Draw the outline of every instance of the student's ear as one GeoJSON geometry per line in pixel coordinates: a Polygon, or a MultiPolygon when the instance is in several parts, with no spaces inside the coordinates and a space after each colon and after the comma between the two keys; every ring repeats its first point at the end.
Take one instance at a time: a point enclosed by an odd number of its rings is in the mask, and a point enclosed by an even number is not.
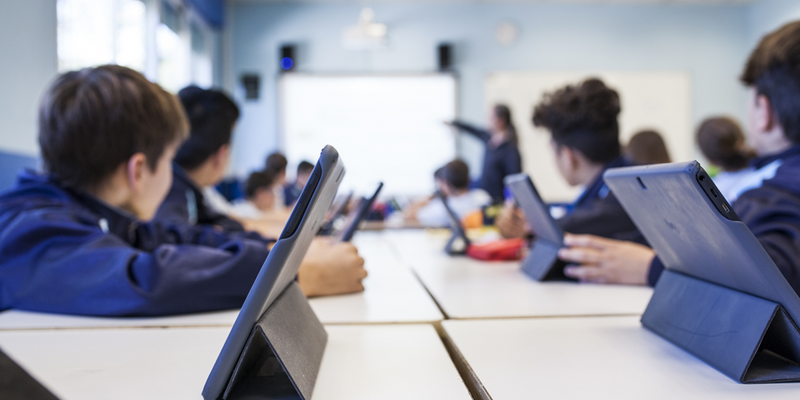
{"type": "Polygon", "coordinates": [[[228,162],[230,153],[230,144],[224,144],[219,148],[215,154],[214,158],[216,166],[221,167],[227,167],[228,162]]]}
{"type": "Polygon", "coordinates": [[[129,187],[135,192],[142,192],[144,185],[144,179],[145,169],[149,168],[147,164],[147,157],[142,153],[136,153],[130,157],[127,163],[127,178],[129,187]]]}
{"type": "Polygon", "coordinates": [[[759,132],[768,132],[774,127],[775,121],[775,115],[770,101],[765,95],[757,94],[755,98],[754,116],[754,122],[759,132]]]}

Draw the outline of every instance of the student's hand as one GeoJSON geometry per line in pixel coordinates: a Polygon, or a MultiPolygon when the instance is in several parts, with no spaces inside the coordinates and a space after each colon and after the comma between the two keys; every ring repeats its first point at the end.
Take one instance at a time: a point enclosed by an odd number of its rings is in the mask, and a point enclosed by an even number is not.
{"type": "Polygon", "coordinates": [[[307,297],[322,296],[359,292],[364,290],[362,280],[367,277],[367,272],[364,268],[364,259],[358,255],[357,249],[351,243],[333,243],[327,238],[315,238],[312,243],[300,266],[298,273],[298,283],[301,289],[307,297]]]}
{"type": "Polygon", "coordinates": [[[574,265],[569,265],[564,269],[565,275],[577,279],[582,282],[646,285],[649,267],[656,254],[653,250],[645,246],[635,243],[604,238],[591,235],[578,235],[566,234],[564,241],[566,247],[559,250],[559,258],[574,265]]]}
{"type": "Polygon", "coordinates": [[[495,220],[495,224],[503,238],[521,238],[526,236],[530,231],[525,220],[522,210],[516,207],[513,202],[506,202],[500,213],[495,220]]]}

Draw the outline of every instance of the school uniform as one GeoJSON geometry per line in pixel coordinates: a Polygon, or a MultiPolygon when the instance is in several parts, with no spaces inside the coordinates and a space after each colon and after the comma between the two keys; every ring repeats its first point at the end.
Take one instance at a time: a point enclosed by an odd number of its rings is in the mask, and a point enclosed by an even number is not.
{"type": "Polygon", "coordinates": [[[599,175],[570,207],[566,215],[556,221],[563,231],[575,234],[590,234],[613,239],[633,241],[640,243],[646,243],[640,232],[614,195],[605,183],[602,176],[605,171],[611,168],[627,167],[633,165],[627,158],[621,156],[607,164],[599,175]]]}
{"type": "Polygon", "coordinates": [[[304,188],[296,183],[292,183],[283,186],[283,203],[285,207],[289,207],[294,206],[295,203],[299,198],[304,188]]]}
{"type": "Polygon", "coordinates": [[[156,214],[153,220],[171,224],[202,225],[215,225],[227,232],[241,232],[245,229],[240,223],[221,213],[214,210],[210,205],[203,189],[197,186],[180,166],[173,164],[173,179],[171,188],[156,214]]]}
{"type": "Polygon", "coordinates": [[[509,175],[522,172],[521,163],[521,157],[517,145],[511,142],[506,141],[496,146],[490,143],[491,137],[491,132],[455,120],[452,125],[458,129],[468,133],[485,143],[486,148],[484,158],[481,175],[477,187],[486,191],[492,198],[495,204],[504,202],[504,178],[509,175]]]}
{"type": "Polygon", "coordinates": [[[0,310],[12,308],[43,312],[109,316],[164,315],[236,308],[241,306],[268,253],[265,243],[249,233],[226,234],[211,226],[176,225],[140,222],[132,215],[85,193],[64,187],[53,177],[22,171],[15,187],[0,196],[0,310]]]}
{"type": "MultiPolygon", "coordinates": [[[[739,217],[750,229],[796,292],[800,293],[800,145],[796,145],[779,154],[755,159],[752,164],[753,170],[751,175],[741,180],[743,184],[738,187],[739,191],[730,194],[734,201],[730,204],[739,217]]],[[[650,266],[648,280],[651,285],[655,285],[665,266],[657,256],[650,266]]]]}

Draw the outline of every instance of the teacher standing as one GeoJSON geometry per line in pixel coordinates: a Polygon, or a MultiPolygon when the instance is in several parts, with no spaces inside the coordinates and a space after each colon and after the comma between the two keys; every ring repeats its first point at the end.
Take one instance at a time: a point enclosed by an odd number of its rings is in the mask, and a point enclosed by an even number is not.
{"type": "Polygon", "coordinates": [[[521,172],[521,159],[518,147],[518,139],[516,130],[512,122],[510,109],[504,105],[495,105],[490,116],[490,127],[488,131],[460,121],[452,121],[449,125],[472,135],[485,143],[486,147],[482,171],[477,186],[487,192],[492,198],[495,204],[504,202],[504,180],[506,176],[521,172]]]}

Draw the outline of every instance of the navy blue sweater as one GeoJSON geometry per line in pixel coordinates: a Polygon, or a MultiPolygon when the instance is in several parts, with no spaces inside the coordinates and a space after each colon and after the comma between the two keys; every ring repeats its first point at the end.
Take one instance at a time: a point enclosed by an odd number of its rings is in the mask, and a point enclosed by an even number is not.
{"type": "Polygon", "coordinates": [[[268,252],[262,240],[251,240],[248,233],[226,234],[211,226],[166,225],[157,223],[142,223],[132,216],[89,195],[65,188],[52,178],[23,171],[14,188],[0,195],[0,310],[14,308],[44,312],[107,316],[164,315],[236,308],[241,306],[268,252]]]}
{"type": "Polygon", "coordinates": [[[572,206],[567,215],[556,221],[563,231],[575,234],[590,234],[615,239],[633,241],[638,243],[647,244],[643,236],[614,195],[606,185],[602,176],[606,169],[632,166],[631,162],[622,156],[607,164],[601,173],[572,206]]]}
{"type": "Polygon", "coordinates": [[[492,198],[494,203],[502,203],[504,200],[504,178],[509,175],[515,174],[521,172],[521,158],[517,145],[508,141],[504,142],[497,146],[490,144],[491,134],[487,131],[459,121],[455,121],[451,124],[457,128],[472,135],[485,143],[486,147],[481,176],[478,182],[478,187],[486,191],[492,198]]]}
{"type": "MultiPolygon", "coordinates": [[[[245,230],[240,223],[211,209],[207,204],[201,189],[196,186],[186,172],[178,164],[173,164],[173,178],[171,188],[155,215],[154,220],[164,223],[182,225],[211,225],[216,226],[227,232],[241,232],[245,230]]],[[[264,241],[264,239],[254,233],[252,237],[264,241]]]]}
{"type": "MultiPolygon", "coordinates": [[[[756,159],[753,164],[757,173],[762,169],[767,168],[774,163],[780,163],[773,177],[764,179],[759,186],[742,193],[731,205],[740,218],[751,230],[796,292],[800,294],[800,145],[797,145],[777,155],[756,159]]],[[[648,282],[654,286],[664,269],[660,259],[656,257],[650,267],[648,282]]]]}

